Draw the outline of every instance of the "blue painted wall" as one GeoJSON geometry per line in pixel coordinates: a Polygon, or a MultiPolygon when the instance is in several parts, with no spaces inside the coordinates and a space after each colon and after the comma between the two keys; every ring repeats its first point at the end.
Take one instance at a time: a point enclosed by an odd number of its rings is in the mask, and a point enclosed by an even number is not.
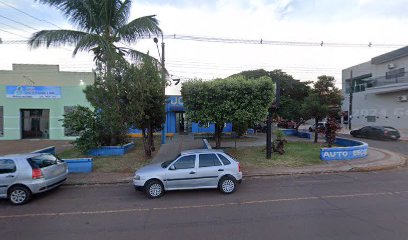
{"type": "MultiPolygon", "coordinates": [[[[166,107],[165,105],[166,113],[166,123],[165,125],[166,129],[166,133],[176,133],[176,112],[185,112],[185,108],[184,108],[182,96],[169,96],[166,101],[166,107]]],[[[192,123],[192,132],[195,133],[212,133],[216,130],[214,124],[210,124],[208,128],[201,126],[200,127],[198,123],[192,123]]],[[[232,132],[232,124],[228,123],[224,129],[223,131],[226,132],[232,132]]],[[[141,134],[142,132],[141,130],[137,129],[129,129],[129,133],[132,134],[141,134]]]]}

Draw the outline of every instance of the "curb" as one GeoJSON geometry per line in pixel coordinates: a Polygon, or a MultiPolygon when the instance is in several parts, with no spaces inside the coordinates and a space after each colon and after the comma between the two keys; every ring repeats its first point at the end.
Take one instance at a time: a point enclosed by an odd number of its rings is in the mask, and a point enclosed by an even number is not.
{"type": "MultiPolygon", "coordinates": [[[[387,156],[395,155],[400,157],[400,162],[393,164],[388,164],[373,166],[361,166],[363,167],[355,166],[351,166],[346,169],[333,170],[335,169],[320,171],[313,171],[313,168],[309,171],[280,172],[260,173],[253,172],[244,174],[243,177],[244,179],[248,178],[265,177],[278,176],[301,175],[306,175],[329,174],[339,173],[356,172],[364,172],[381,171],[388,170],[405,167],[408,163],[408,156],[391,152],[383,149],[372,148],[383,153],[387,156]]],[[[128,179],[123,179],[115,181],[107,182],[80,182],[74,183],[66,182],[63,186],[89,186],[106,185],[125,184],[129,184],[133,181],[131,177],[128,179]]],[[[381,159],[375,161],[381,161],[381,159]]]]}

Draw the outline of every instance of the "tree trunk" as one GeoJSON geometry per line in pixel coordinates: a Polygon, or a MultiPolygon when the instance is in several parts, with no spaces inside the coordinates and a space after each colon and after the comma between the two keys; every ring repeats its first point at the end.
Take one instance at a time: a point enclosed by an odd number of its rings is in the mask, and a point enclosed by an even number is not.
{"type": "Polygon", "coordinates": [[[318,123],[319,119],[317,118],[315,118],[315,130],[314,128],[315,134],[314,139],[314,143],[317,143],[318,139],[318,123]]]}
{"type": "Polygon", "coordinates": [[[148,134],[149,145],[152,152],[156,151],[155,150],[154,142],[154,138],[152,125],[153,124],[149,123],[148,134]]]}
{"type": "Polygon", "coordinates": [[[145,154],[145,156],[150,157],[151,157],[151,150],[148,138],[148,135],[146,135],[146,130],[143,128],[142,127],[143,143],[145,154]]]}
{"type": "Polygon", "coordinates": [[[217,149],[221,148],[221,140],[223,127],[221,126],[224,126],[216,123],[215,126],[215,133],[216,147],[217,149]]]}

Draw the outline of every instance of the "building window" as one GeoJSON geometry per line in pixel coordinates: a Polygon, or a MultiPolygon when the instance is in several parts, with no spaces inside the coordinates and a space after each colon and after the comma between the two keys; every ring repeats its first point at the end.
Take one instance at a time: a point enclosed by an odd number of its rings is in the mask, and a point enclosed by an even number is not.
{"type": "Polygon", "coordinates": [[[405,75],[405,68],[399,68],[401,69],[397,69],[386,72],[386,79],[391,79],[400,77],[404,77],[405,75]]]}
{"type": "Polygon", "coordinates": [[[376,117],[374,116],[366,116],[367,122],[376,122],[376,117]]]}
{"type": "MultiPolygon", "coordinates": [[[[79,133],[74,131],[70,129],[65,127],[64,130],[64,135],[67,136],[79,136],[79,133]]],[[[64,115],[68,114],[76,110],[78,108],[75,106],[64,106],[64,115]]]]}
{"type": "Polygon", "coordinates": [[[4,122],[3,118],[4,120],[3,113],[3,106],[0,106],[0,137],[3,136],[4,136],[4,122]]]}

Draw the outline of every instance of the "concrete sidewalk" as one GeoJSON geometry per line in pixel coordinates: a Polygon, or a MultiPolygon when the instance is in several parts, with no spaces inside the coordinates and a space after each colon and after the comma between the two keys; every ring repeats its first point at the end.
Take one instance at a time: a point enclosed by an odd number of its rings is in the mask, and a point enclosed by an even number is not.
{"type": "MultiPolygon", "coordinates": [[[[369,148],[369,153],[368,157],[364,159],[343,161],[336,161],[324,162],[319,165],[310,166],[295,168],[253,168],[243,169],[243,174],[245,178],[249,177],[266,176],[291,175],[302,174],[340,173],[341,172],[356,172],[377,171],[391,169],[405,166],[407,160],[404,156],[385,150],[373,148],[369,148]]],[[[65,185],[105,184],[112,184],[123,183],[130,184],[134,173],[91,173],[89,174],[72,174],[71,173],[65,185]]],[[[171,150],[166,150],[162,153],[169,153],[171,150]]],[[[187,145],[180,146],[184,149],[187,145]]],[[[195,144],[192,148],[196,148],[195,144]]]]}

